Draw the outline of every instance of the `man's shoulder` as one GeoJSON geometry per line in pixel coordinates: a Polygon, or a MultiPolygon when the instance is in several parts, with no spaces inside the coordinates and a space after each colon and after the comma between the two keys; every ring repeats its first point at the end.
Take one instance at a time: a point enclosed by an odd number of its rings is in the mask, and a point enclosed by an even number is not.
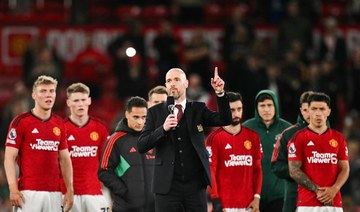
{"type": "Polygon", "coordinates": [[[247,126],[243,125],[242,128],[243,131],[244,129],[244,133],[245,132],[249,135],[255,136],[253,135],[258,136],[258,133],[253,129],[247,126]]]}
{"type": "Polygon", "coordinates": [[[334,135],[338,136],[343,137],[342,133],[341,132],[337,130],[332,128],[328,128],[328,131],[334,135]]]}
{"type": "Polygon", "coordinates": [[[284,128],[285,126],[285,129],[291,126],[292,124],[286,120],[281,118],[280,117],[279,122],[284,128]]]}
{"type": "Polygon", "coordinates": [[[283,134],[283,137],[288,138],[288,137],[292,137],[296,132],[304,128],[304,127],[297,125],[299,124],[296,124],[292,125],[284,130],[282,134],[283,134]]]}
{"type": "Polygon", "coordinates": [[[203,102],[197,101],[188,101],[188,105],[195,106],[205,106],[207,105],[203,102]]]}
{"type": "Polygon", "coordinates": [[[191,110],[195,113],[199,112],[200,111],[205,108],[207,108],[206,104],[204,102],[194,101],[187,101],[185,110],[187,108],[191,108],[191,110]]]}
{"type": "Polygon", "coordinates": [[[222,133],[226,133],[226,131],[221,127],[220,127],[214,130],[207,136],[208,140],[211,140],[218,135],[220,135],[220,138],[222,133]]]}
{"type": "Polygon", "coordinates": [[[153,106],[149,108],[148,107],[148,111],[157,112],[162,111],[167,108],[167,103],[165,102],[161,103],[160,103],[153,106]]]}
{"type": "Polygon", "coordinates": [[[111,136],[110,134],[109,141],[110,142],[120,142],[124,140],[125,140],[126,136],[128,133],[124,131],[118,131],[114,132],[111,136]]]}
{"type": "Polygon", "coordinates": [[[298,142],[299,140],[303,140],[301,139],[305,137],[304,136],[306,137],[310,131],[309,130],[306,126],[305,128],[300,129],[296,131],[292,137],[291,137],[293,141],[298,142]]]}
{"type": "Polygon", "coordinates": [[[105,128],[107,129],[106,125],[103,120],[100,119],[96,117],[90,116],[90,121],[88,121],[95,125],[96,125],[98,126],[96,127],[105,128]]]}
{"type": "Polygon", "coordinates": [[[12,122],[12,126],[15,127],[17,127],[20,123],[21,122],[27,120],[27,119],[32,117],[31,113],[29,112],[25,112],[25,113],[18,115],[17,116],[13,118],[12,122]]]}
{"type": "Polygon", "coordinates": [[[254,127],[255,125],[258,121],[257,122],[256,118],[251,118],[249,119],[244,122],[243,123],[242,125],[251,129],[253,129],[253,125],[254,127]]]}
{"type": "Polygon", "coordinates": [[[64,123],[64,119],[60,116],[58,114],[52,113],[51,115],[51,119],[54,120],[59,121],[64,123]]]}

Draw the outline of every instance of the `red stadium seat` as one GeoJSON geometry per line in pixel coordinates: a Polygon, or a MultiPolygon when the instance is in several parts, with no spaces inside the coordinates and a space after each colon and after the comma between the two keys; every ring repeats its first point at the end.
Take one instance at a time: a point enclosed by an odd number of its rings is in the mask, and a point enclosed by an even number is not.
{"type": "Polygon", "coordinates": [[[207,4],[205,7],[205,23],[208,24],[218,24],[222,23],[224,18],[224,14],[221,7],[217,4],[207,4]]]}
{"type": "Polygon", "coordinates": [[[50,12],[48,11],[43,13],[42,13],[40,17],[39,18],[41,24],[51,24],[61,25],[68,24],[69,22],[69,14],[62,11],[55,12],[55,11],[50,12]]]}
{"type": "Polygon", "coordinates": [[[48,0],[43,2],[43,4],[37,4],[36,2],[32,3],[31,7],[28,11],[22,12],[16,11],[11,11],[11,9],[5,7],[6,5],[2,3],[0,5],[0,14],[1,12],[0,19],[1,23],[8,25],[31,25],[54,24],[67,24],[69,19],[69,8],[65,8],[63,1],[56,1],[48,0]]]}
{"type": "Polygon", "coordinates": [[[113,9],[108,7],[102,6],[104,7],[91,7],[89,10],[89,15],[90,23],[95,24],[113,24],[117,21],[114,20],[113,9]]]}
{"type": "Polygon", "coordinates": [[[232,5],[229,5],[225,6],[224,11],[223,9],[225,20],[226,21],[231,21],[234,13],[236,10],[240,10],[246,16],[248,16],[250,12],[250,7],[246,4],[236,4],[232,5]]]}
{"type": "Polygon", "coordinates": [[[124,6],[119,6],[116,10],[116,14],[119,22],[121,23],[125,23],[131,19],[137,19],[141,18],[142,10],[142,8],[137,6],[129,5],[122,5],[124,6]]]}
{"type": "Polygon", "coordinates": [[[323,5],[321,9],[321,14],[323,18],[327,17],[332,16],[336,18],[339,22],[344,22],[346,18],[346,5],[340,4],[323,4],[323,5]]]}
{"type": "Polygon", "coordinates": [[[147,6],[142,9],[141,17],[144,23],[153,24],[158,23],[162,20],[167,19],[169,18],[171,13],[169,8],[165,7],[167,6],[159,5],[153,5],[151,6],[147,6]]]}
{"type": "Polygon", "coordinates": [[[56,12],[63,11],[65,10],[64,3],[60,2],[48,1],[44,1],[44,3],[45,4],[41,5],[34,3],[34,9],[39,12],[43,11],[47,11],[48,12],[52,11],[56,12]]]}
{"type": "Polygon", "coordinates": [[[28,13],[30,14],[3,14],[2,19],[2,24],[5,25],[35,25],[38,23],[38,19],[36,15],[32,13],[28,13]]]}

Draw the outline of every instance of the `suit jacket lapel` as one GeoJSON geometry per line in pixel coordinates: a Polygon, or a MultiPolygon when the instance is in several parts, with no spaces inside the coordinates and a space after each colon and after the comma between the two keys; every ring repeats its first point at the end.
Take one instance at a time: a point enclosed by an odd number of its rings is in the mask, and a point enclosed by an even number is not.
{"type": "Polygon", "coordinates": [[[185,110],[184,112],[187,126],[188,132],[191,132],[192,120],[193,109],[192,106],[192,102],[187,101],[185,110]]]}

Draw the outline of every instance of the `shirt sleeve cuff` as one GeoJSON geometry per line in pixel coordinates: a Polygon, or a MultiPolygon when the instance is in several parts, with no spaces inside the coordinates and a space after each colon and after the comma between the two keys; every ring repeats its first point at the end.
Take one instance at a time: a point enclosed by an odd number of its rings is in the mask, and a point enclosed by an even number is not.
{"type": "Polygon", "coordinates": [[[224,91],[218,92],[215,91],[217,97],[223,97],[225,95],[225,91],[223,90],[224,91]]]}

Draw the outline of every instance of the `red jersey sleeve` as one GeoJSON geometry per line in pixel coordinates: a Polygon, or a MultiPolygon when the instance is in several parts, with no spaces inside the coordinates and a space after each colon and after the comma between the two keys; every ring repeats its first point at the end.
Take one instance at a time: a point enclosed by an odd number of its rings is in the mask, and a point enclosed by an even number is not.
{"type": "Polygon", "coordinates": [[[20,149],[21,143],[22,145],[23,135],[23,127],[21,124],[20,116],[16,116],[12,121],[9,126],[9,128],[5,145],[6,146],[14,147],[15,148],[20,149]]]}
{"type": "Polygon", "coordinates": [[[263,175],[262,171],[261,160],[263,157],[263,153],[261,143],[258,134],[254,134],[255,151],[254,154],[254,169],[253,186],[254,194],[261,194],[261,190],[263,179],[263,175]]]}
{"type": "Polygon", "coordinates": [[[207,137],[206,144],[206,148],[209,154],[209,158],[211,175],[211,183],[212,185],[208,187],[211,199],[218,198],[219,198],[216,179],[217,172],[218,158],[219,154],[218,153],[217,141],[215,138],[216,130],[207,137]]]}
{"type": "Polygon", "coordinates": [[[255,146],[255,150],[254,159],[256,160],[261,159],[263,158],[263,154],[261,142],[259,136],[256,134],[255,133],[254,140],[255,146]]]}
{"type": "Polygon", "coordinates": [[[288,147],[288,160],[291,161],[302,161],[303,159],[303,148],[301,136],[300,137],[298,133],[296,133],[291,139],[288,144],[287,149],[288,147]]]}
{"type": "Polygon", "coordinates": [[[59,146],[59,150],[68,149],[67,141],[66,130],[65,126],[63,121],[61,119],[60,125],[59,123],[61,134],[60,142],[59,146]]]}
{"type": "Polygon", "coordinates": [[[340,145],[339,149],[338,158],[340,160],[348,160],[348,150],[346,144],[346,142],[343,136],[340,136],[340,145]]]}
{"type": "Polygon", "coordinates": [[[101,129],[99,129],[101,135],[100,142],[98,150],[98,154],[97,154],[99,158],[99,162],[101,158],[100,159],[105,143],[109,137],[109,133],[107,129],[104,125],[101,125],[101,129]]]}

